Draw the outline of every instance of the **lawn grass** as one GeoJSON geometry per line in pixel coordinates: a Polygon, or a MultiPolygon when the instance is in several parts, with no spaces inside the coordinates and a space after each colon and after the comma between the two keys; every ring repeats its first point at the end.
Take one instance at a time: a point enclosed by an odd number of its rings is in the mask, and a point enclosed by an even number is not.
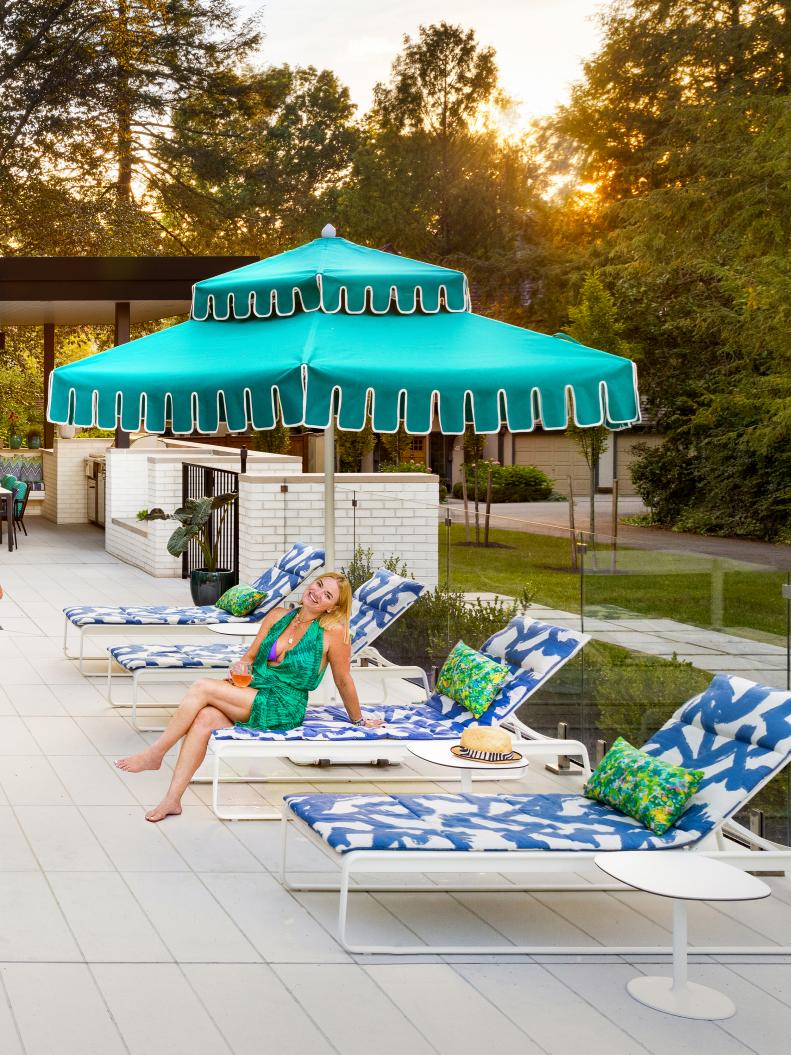
{"type": "MultiPolygon", "coordinates": [[[[610,607],[612,617],[628,618],[623,611],[642,617],[668,618],[707,629],[713,628],[784,644],[786,627],[786,605],[781,596],[781,584],[788,580],[784,572],[753,569],[732,561],[718,560],[702,555],[621,547],[617,554],[617,574],[611,574],[609,550],[586,555],[585,613],[606,617],[610,607]]],[[[536,602],[576,613],[580,611],[580,576],[570,570],[570,551],[568,539],[517,531],[492,530],[490,540],[507,548],[484,548],[459,545],[465,538],[463,525],[451,526],[450,583],[454,589],[518,595],[524,585],[530,582],[536,602]]],[[[447,528],[439,527],[439,577],[444,581],[447,564],[447,528]]]]}

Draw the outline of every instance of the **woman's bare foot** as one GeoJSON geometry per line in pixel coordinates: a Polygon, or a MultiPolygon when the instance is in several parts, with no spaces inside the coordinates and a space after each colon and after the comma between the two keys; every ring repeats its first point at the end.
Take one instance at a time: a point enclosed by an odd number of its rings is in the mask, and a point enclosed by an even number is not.
{"type": "Polygon", "coordinates": [[[147,812],[145,816],[147,820],[154,823],[158,822],[171,815],[179,815],[183,812],[180,802],[169,802],[166,798],[158,806],[147,812]]]}
{"type": "Polygon", "coordinates": [[[133,773],[151,770],[157,770],[161,767],[162,757],[154,751],[153,747],[149,747],[143,751],[132,756],[116,760],[114,765],[118,768],[127,772],[133,773]]]}

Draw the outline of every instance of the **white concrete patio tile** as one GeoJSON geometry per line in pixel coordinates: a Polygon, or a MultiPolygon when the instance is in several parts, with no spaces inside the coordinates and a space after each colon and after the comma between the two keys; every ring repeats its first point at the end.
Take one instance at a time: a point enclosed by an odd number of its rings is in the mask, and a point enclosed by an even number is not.
{"type": "MultiPolygon", "coordinates": [[[[670,1050],[676,1055],[698,1055],[716,1051],[718,1055],[746,1055],[749,1050],[732,1038],[716,1023],[696,1021],[662,1014],[640,1004],[629,996],[625,988],[628,981],[642,973],[666,975],[671,974],[670,965],[644,965],[642,969],[634,965],[611,963],[545,964],[545,969],[618,1026],[654,1055],[666,1055],[670,1050]]],[[[697,980],[696,967],[690,966],[690,980],[697,980]]]]}
{"type": "MultiPolygon", "coordinates": [[[[278,872],[280,868],[281,848],[281,837],[279,822],[268,821],[259,823],[239,823],[235,831],[236,836],[264,865],[269,871],[278,872]]],[[[288,854],[289,868],[299,872],[316,871],[325,871],[332,868],[332,863],[328,856],[297,832],[291,830],[288,841],[288,854]]]]}
{"type": "Polygon", "coordinates": [[[22,718],[15,716],[0,716],[0,756],[28,755],[41,754],[41,748],[32,735],[22,718]]]}
{"type": "Polygon", "coordinates": [[[230,824],[218,820],[211,811],[204,806],[186,806],[178,823],[163,826],[162,831],[192,868],[199,872],[256,872],[264,870],[264,866],[243,844],[236,836],[237,825],[230,824]]]}
{"type": "Polygon", "coordinates": [[[456,964],[454,968],[473,988],[506,1014],[545,1052],[559,1054],[575,1050],[584,1036],[585,1055],[611,1055],[622,1052],[637,1055],[647,1050],[632,1036],[626,1033],[600,1011],[567,987],[540,964],[502,963],[456,964]]]}
{"type": "Polygon", "coordinates": [[[17,1024],[14,1018],[9,1001],[2,982],[2,975],[0,972],[0,1050],[5,1055],[25,1055],[17,1024]]]}
{"type": "Polygon", "coordinates": [[[200,964],[183,966],[184,974],[225,1037],[234,1055],[261,1055],[265,1051],[275,1052],[279,1055],[328,1055],[339,1050],[330,1045],[314,1022],[271,967],[265,964],[247,965],[200,964]],[[262,1040],[262,1023],[265,1036],[262,1040]]]}
{"type": "Polygon", "coordinates": [[[72,717],[31,717],[24,720],[30,732],[44,753],[50,755],[62,754],[81,755],[92,755],[96,753],[96,748],[80,729],[72,717]]]}
{"type": "MultiPolygon", "coordinates": [[[[13,716],[18,713],[6,691],[1,685],[0,688],[0,716],[13,716]]],[[[0,663],[3,662],[2,656],[0,656],[0,663]]]]}
{"type": "Polygon", "coordinates": [[[450,894],[441,893],[406,892],[402,893],[377,893],[373,896],[385,908],[399,919],[423,941],[429,944],[449,944],[486,946],[508,944],[510,940],[509,936],[501,932],[470,911],[450,894]]]}
{"type": "MultiPolygon", "coordinates": [[[[788,1005],[741,975],[725,966],[703,964],[690,969],[694,980],[723,992],[733,1000],[737,1009],[735,1017],[721,1023],[721,1028],[749,1049],[763,1053],[782,1052],[787,1048],[791,1031],[791,1009],[788,1005]]],[[[640,967],[646,973],[653,973],[653,968],[640,967]]]]}
{"type": "Polygon", "coordinates": [[[0,962],[47,962],[80,961],[81,954],[66,924],[44,876],[39,872],[15,872],[0,872],[0,918],[3,922],[0,932],[0,962]]]}
{"type": "Polygon", "coordinates": [[[78,942],[84,956],[90,962],[136,962],[171,961],[172,957],[121,875],[115,872],[50,872],[47,877],[63,913],[78,942]]]}
{"type": "Polygon", "coordinates": [[[66,713],[58,701],[53,691],[48,685],[40,684],[28,684],[26,685],[9,685],[6,691],[16,711],[20,716],[62,716],[66,713]]]}
{"type": "Polygon", "coordinates": [[[0,756],[0,784],[9,803],[13,805],[51,805],[68,804],[70,800],[66,790],[57,776],[49,760],[44,755],[17,755],[13,756],[0,756]]]}
{"type": "Polygon", "coordinates": [[[52,766],[75,805],[135,805],[137,801],[117,775],[118,771],[111,767],[103,757],[95,756],[54,755],[50,758],[52,766]]]}
{"type": "MultiPolygon", "coordinates": [[[[328,966],[320,964],[277,964],[275,970],[293,995],[310,1015],[337,1050],[347,1055],[369,1055],[374,1046],[378,1055],[402,1055],[406,1051],[420,1055],[456,1048],[443,1049],[433,1046],[390,997],[386,988],[379,986],[364,968],[353,964],[328,966]]],[[[530,1052],[529,1046],[519,1050],[530,1052]]]]}
{"type": "Polygon", "coordinates": [[[16,816],[42,868],[46,871],[60,870],[83,871],[109,871],[113,866],[76,806],[70,805],[34,805],[16,807],[16,816]]]}
{"type": "Polygon", "coordinates": [[[479,993],[448,965],[396,965],[368,966],[363,968],[389,998],[396,1003],[409,1020],[439,1052],[453,1052],[457,1055],[477,1055],[496,1044],[498,1050],[537,1055],[542,1051],[523,1031],[479,993]]]}
{"type": "Polygon", "coordinates": [[[97,687],[84,679],[79,685],[59,685],[54,691],[65,712],[74,717],[83,716],[98,716],[109,715],[113,713],[106,700],[97,687]]]}
{"type": "MultiPolygon", "coordinates": [[[[347,933],[353,944],[363,940],[371,944],[414,946],[422,944],[420,936],[413,931],[398,916],[391,912],[370,893],[360,891],[351,895],[349,905],[349,927],[347,933]]],[[[337,934],[339,894],[333,891],[295,891],[293,895],[331,935],[337,934]]],[[[338,882],[338,874],[327,876],[326,882],[338,882]]],[[[381,881],[380,877],[375,877],[373,882],[381,881]]]]}
{"type": "Polygon", "coordinates": [[[241,931],[237,928],[212,894],[194,874],[186,873],[125,872],[124,878],[169,950],[180,962],[256,962],[261,958],[241,931]]]}
{"type": "MultiPolygon", "coordinates": [[[[512,890],[505,894],[478,892],[457,892],[453,897],[469,911],[479,916],[515,944],[539,946],[594,946],[598,943],[592,936],[573,924],[531,894],[512,890]]],[[[568,877],[559,877],[560,881],[568,881],[568,877]]],[[[451,924],[455,940],[455,925],[451,924]]]]}
{"type": "Polygon", "coordinates": [[[76,723],[86,736],[102,755],[122,756],[139,752],[147,746],[149,741],[143,738],[126,719],[117,715],[75,718],[76,723]]]}
{"type": "Polygon", "coordinates": [[[0,806],[0,870],[9,872],[31,870],[37,870],[39,866],[22,829],[19,824],[12,808],[5,806],[0,806]]]}
{"type": "Polygon", "coordinates": [[[126,1049],[100,992],[87,966],[80,964],[13,964],[2,967],[2,977],[24,1043],[26,1055],[50,1055],[54,1050],[60,1055],[123,1055],[126,1049]]]}
{"type": "Polygon", "coordinates": [[[223,875],[214,873],[202,875],[202,880],[261,955],[266,962],[348,962],[349,958],[330,934],[314,920],[308,911],[271,876],[264,874],[223,875]]]}
{"type": "Polygon", "coordinates": [[[159,826],[146,821],[143,807],[105,806],[84,806],[81,810],[84,817],[115,866],[121,871],[158,871],[167,872],[188,871],[189,867],[160,830],[159,826]]]}
{"type": "Polygon", "coordinates": [[[584,892],[540,892],[533,895],[539,901],[580,930],[601,944],[616,946],[670,946],[671,934],[652,918],[646,918],[634,906],[637,902],[622,901],[605,892],[584,892]]]}
{"type": "MultiPolygon", "coordinates": [[[[99,964],[92,968],[94,976],[126,1043],[129,1055],[234,1055],[178,966],[166,964],[99,964]]],[[[261,1038],[266,1036],[266,1021],[261,1019],[261,1038]]]]}
{"type": "MultiPolygon", "coordinates": [[[[172,776],[172,770],[165,762],[159,771],[147,771],[139,773],[128,773],[116,768],[114,762],[119,756],[102,756],[107,765],[112,767],[115,773],[137,802],[144,806],[148,809],[161,801],[166,791],[172,776]]],[[[182,800],[182,805],[201,805],[200,801],[189,788],[182,800]]]]}

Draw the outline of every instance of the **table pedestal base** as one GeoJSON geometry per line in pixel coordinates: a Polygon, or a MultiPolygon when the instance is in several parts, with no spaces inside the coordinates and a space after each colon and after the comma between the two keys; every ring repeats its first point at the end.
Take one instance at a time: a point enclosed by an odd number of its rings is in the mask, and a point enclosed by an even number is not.
{"type": "Polygon", "coordinates": [[[627,990],[631,996],[639,1002],[649,1007],[672,1015],[694,1019],[711,1021],[731,1018],[735,1013],[735,1005],[727,996],[709,987],[694,983],[687,982],[674,988],[673,978],[658,976],[647,976],[633,979],[627,983],[627,990]]]}

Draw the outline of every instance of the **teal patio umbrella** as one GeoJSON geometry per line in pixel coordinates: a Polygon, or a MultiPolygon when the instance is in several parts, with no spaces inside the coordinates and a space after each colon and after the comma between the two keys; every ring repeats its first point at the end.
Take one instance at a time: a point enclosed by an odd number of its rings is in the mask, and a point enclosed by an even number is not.
{"type": "Polygon", "coordinates": [[[284,425],[325,429],[325,544],[328,566],[334,562],[334,429],[362,430],[369,414],[375,432],[429,433],[436,418],[443,433],[462,434],[468,421],[480,433],[495,433],[505,424],[513,432],[581,426],[627,427],[640,419],[635,366],[630,360],[583,346],[562,335],[551,337],[472,313],[465,274],[369,248],[341,239],[328,225],[322,237],[293,250],[201,282],[194,287],[190,320],[53,371],[47,417],[57,424],[130,430],[214,433],[223,420],[231,431],[273,428],[280,406],[284,425]]]}

